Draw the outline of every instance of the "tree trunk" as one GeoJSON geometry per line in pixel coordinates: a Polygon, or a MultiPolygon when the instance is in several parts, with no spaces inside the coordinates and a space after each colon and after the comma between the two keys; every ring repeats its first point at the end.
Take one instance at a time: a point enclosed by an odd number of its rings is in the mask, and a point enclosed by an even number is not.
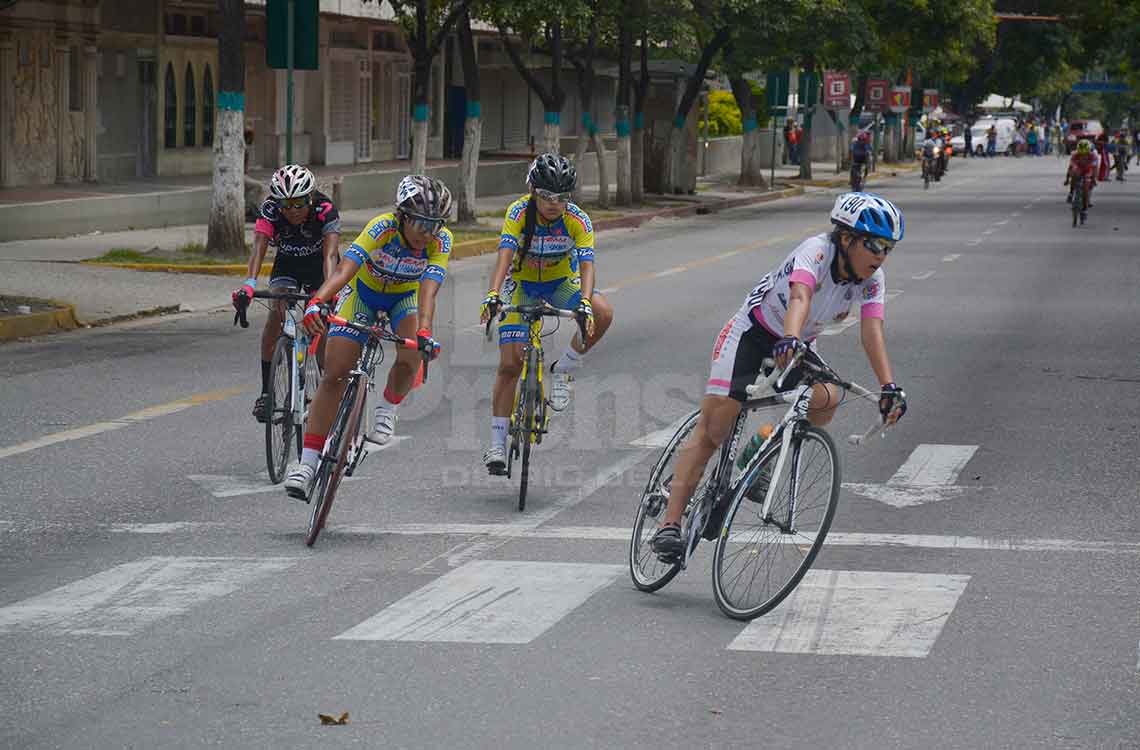
{"type": "Polygon", "coordinates": [[[741,156],[741,167],[738,184],[742,186],[753,186],[766,187],[766,181],[763,176],[760,164],[760,141],[756,110],[751,87],[743,76],[737,75],[730,78],[730,83],[736,102],[742,113],[743,133],[741,156]]]}
{"type": "Polygon", "coordinates": [[[628,117],[628,106],[619,106],[616,111],[616,128],[617,132],[616,153],[616,178],[617,186],[616,203],[621,206],[628,206],[632,204],[631,181],[631,150],[630,127],[628,117]]]}
{"type": "Polygon", "coordinates": [[[424,174],[426,167],[430,93],[431,85],[431,58],[427,50],[417,50],[415,56],[413,71],[413,142],[411,173],[416,174],[424,174]]]}
{"type": "Polygon", "coordinates": [[[476,185],[481,143],[481,98],[479,68],[477,63],[469,13],[464,12],[458,23],[458,33],[466,96],[466,114],[457,207],[457,221],[461,223],[473,223],[477,221],[476,201],[477,197],[476,185]]]}
{"type": "Polygon", "coordinates": [[[602,139],[595,126],[591,135],[591,140],[594,146],[598,167],[598,181],[599,185],[597,203],[600,208],[609,208],[610,204],[609,195],[609,182],[607,166],[605,162],[606,150],[602,139]]]}
{"type": "Polygon", "coordinates": [[[561,31],[561,20],[555,20],[551,25],[551,32],[549,36],[551,59],[551,85],[549,89],[536,77],[521,56],[513,40],[504,27],[499,26],[499,35],[504,47],[516,70],[544,105],[544,121],[542,147],[544,153],[560,153],[560,113],[566,97],[561,85],[561,70],[563,57],[561,31]]]}
{"type": "Polygon", "coordinates": [[[544,122],[542,144],[542,149],[544,153],[551,153],[556,154],[560,153],[560,113],[547,111],[544,116],[544,122]]]}
{"type": "MultiPolygon", "coordinates": [[[[581,131],[578,135],[575,141],[574,164],[580,175],[582,173],[590,140],[589,129],[590,118],[588,113],[582,115],[581,131]]],[[[580,179],[577,190],[579,196],[584,186],[580,179]]],[[[581,202],[579,197],[575,201],[581,202]]]]}
{"type": "Polygon", "coordinates": [[[848,117],[847,132],[846,136],[847,142],[846,146],[843,150],[843,168],[849,168],[851,160],[850,147],[857,137],[859,132],[859,120],[863,109],[867,76],[863,74],[858,76],[856,80],[856,97],[848,117]]]}
{"type": "Polygon", "coordinates": [[[627,206],[631,204],[630,181],[630,125],[629,121],[632,55],[632,29],[629,19],[631,4],[627,0],[623,5],[622,17],[619,23],[619,70],[615,112],[615,128],[617,136],[616,153],[616,178],[617,188],[616,201],[618,205],[627,206]]]}
{"type": "Polygon", "coordinates": [[[222,26],[219,35],[219,79],[212,187],[206,251],[208,255],[241,255],[244,251],[244,57],[243,42],[245,23],[244,0],[218,0],[222,26]]]}
{"type": "Polygon", "coordinates": [[[686,87],[675,114],[673,126],[669,132],[665,176],[666,192],[681,192],[680,179],[684,149],[684,124],[703,84],[705,75],[715,55],[728,42],[732,31],[727,27],[720,27],[703,49],[695,70],[686,83],[686,87]]]}

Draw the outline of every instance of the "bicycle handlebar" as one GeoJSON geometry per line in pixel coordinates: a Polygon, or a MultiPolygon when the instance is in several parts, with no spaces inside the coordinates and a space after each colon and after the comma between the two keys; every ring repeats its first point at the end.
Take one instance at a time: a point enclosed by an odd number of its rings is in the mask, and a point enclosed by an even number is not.
{"type": "Polygon", "coordinates": [[[500,321],[509,313],[518,313],[525,317],[555,317],[573,319],[577,321],[583,342],[587,339],[584,320],[580,319],[576,311],[560,309],[553,306],[546,302],[537,304],[525,305],[499,305],[494,315],[490,316],[486,324],[485,335],[489,341],[491,326],[497,316],[500,321]]]}
{"type": "MultiPolygon", "coordinates": [[[[383,341],[388,341],[406,349],[419,350],[418,339],[404,338],[379,325],[371,326],[362,325],[330,313],[321,317],[331,324],[346,327],[365,334],[383,341]]],[[[425,350],[421,354],[425,383],[428,376],[428,370],[429,360],[428,354],[425,350]]]]}
{"type": "MultiPolygon", "coordinates": [[[[298,292],[286,291],[282,292],[266,291],[255,291],[252,297],[258,299],[281,300],[292,302],[307,302],[312,296],[298,292]]],[[[247,310],[251,300],[243,291],[239,292],[234,301],[235,310],[234,325],[239,325],[243,328],[248,328],[247,310]]]]}

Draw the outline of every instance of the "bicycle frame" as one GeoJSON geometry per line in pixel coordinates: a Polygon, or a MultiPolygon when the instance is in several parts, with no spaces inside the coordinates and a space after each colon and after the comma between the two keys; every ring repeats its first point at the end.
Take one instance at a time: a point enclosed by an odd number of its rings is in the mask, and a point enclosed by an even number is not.
{"type": "MultiPolygon", "coordinates": [[[[528,334],[528,341],[524,344],[522,352],[523,368],[520,374],[519,381],[524,388],[530,371],[530,354],[535,351],[535,364],[537,379],[536,402],[536,410],[544,403],[545,397],[543,374],[544,351],[541,340],[542,326],[542,318],[538,317],[530,321],[528,334]]],[[[530,433],[530,441],[536,444],[541,443],[541,436],[546,432],[549,421],[549,412],[542,406],[542,424],[527,428],[530,433]]],[[[514,417],[519,416],[518,411],[521,390],[517,387],[512,412],[512,429],[519,429],[514,417]]]]}
{"type": "Polygon", "coordinates": [[[315,352],[310,353],[309,349],[314,340],[302,328],[298,331],[293,305],[287,305],[282,329],[283,335],[291,339],[293,352],[291,368],[290,408],[295,424],[303,425],[306,417],[303,383],[303,373],[306,362],[307,356],[316,356],[315,352]]]}

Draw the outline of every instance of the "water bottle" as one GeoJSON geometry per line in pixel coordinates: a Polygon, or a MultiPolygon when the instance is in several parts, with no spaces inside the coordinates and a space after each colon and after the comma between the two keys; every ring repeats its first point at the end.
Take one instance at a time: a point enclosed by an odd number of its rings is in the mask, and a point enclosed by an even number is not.
{"type": "Polygon", "coordinates": [[[774,429],[772,423],[764,423],[751,438],[742,451],[736,463],[737,468],[743,470],[759,450],[762,445],[771,435],[774,429]]]}

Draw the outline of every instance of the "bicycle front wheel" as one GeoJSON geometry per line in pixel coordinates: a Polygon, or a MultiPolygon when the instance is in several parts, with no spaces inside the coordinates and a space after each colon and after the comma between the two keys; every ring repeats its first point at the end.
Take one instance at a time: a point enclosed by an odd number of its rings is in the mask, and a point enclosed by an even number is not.
{"type": "Polygon", "coordinates": [[[282,336],[277,339],[272,358],[267,393],[265,432],[266,460],[270,481],[275,484],[283,481],[295,430],[290,397],[292,374],[292,342],[287,336],[282,336]]]}
{"type": "Polygon", "coordinates": [[[322,453],[317,486],[314,492],[315,501],[305,542],[307,546],[312,546],[326,522],[338,488],[347,466],[350,449],[358,434],[364,409],[367,393],[360,380],[355,378],[348,383],[332,428],[326,441],[328,450],[322,453]]]}
{"type": "Polygon", "coordinates": [[[298,458],[302,455],[303,447],[303,437],[311,403],[315,398],[321,376],[321,372],[316,353],[306,353],[304,364],[302,369],[303,377],[302,389],[303,393],[303,399],[301,409],[302,418],[300,424],[296,425],[296,439],[298,458]]]}
{"type": "Polygon", "coordinates": [[[532,348],[530,352],[527,370],[521,385],[519,411],[522,417],[518,435],[521,445],[520,488],[518,506],[519,512],[524,511],[529,479],[529,459],[537,428],[535,424],[535,409],[539,391],[538,385],[537,358],[536,351],[532,348]]]}
{"type": "MultiPolygon", "coordinates": [[[[688,416],[670,440],[653,469],[643,492],[634,522],[629,550],[630,573],[635,587],[642,591],[651,592],[658,590],[670,582],[681,569],[681,562],[662,562],[649,545],[665,513],[670,494],[677,456],[681,447],[696,427],[700,414],[698,410],[688,416]]],[[[703,493],[702,485],[698,485],[694,497],[700,497],[703,493]]]]}
{"type": "Polygon", "coordinates": [[[821,547],[832,522],[838,502],[840,483],[840,470],[837,451],[830,436],[822,428],[797,426],[781,476],[777,478],[769,514],[762,515],[766,484],[774,469],[780,451],[773,451],[743,478],[733,498],[716,547],[713,568],[713,589],[718,606],[729,617],[748,621],[771,610],[793,591],[811,566],[821,547]]]}

